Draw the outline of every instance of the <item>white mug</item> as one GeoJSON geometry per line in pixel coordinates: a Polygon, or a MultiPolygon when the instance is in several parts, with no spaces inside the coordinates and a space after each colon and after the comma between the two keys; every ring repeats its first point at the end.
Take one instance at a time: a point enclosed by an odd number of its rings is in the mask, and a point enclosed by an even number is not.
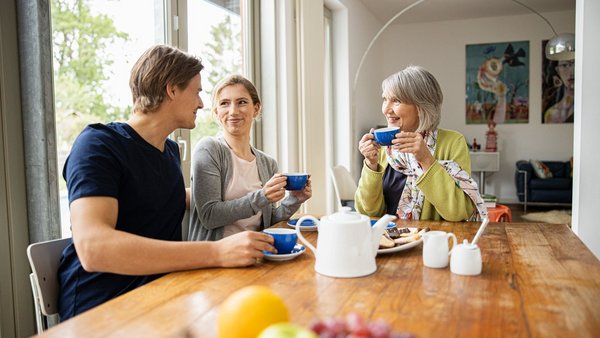
{"type": "Polygon", "coordinates": [[[433,268],[444,268],[448,265],[450,252],[448,244],[448,238],[453,238],[453,249],[457,244],[457,239],[453,233],[447,233],[443,231],[430,231],[423,234],[424,243],[423,250],[423,264],[428,267],[433,268]]]}

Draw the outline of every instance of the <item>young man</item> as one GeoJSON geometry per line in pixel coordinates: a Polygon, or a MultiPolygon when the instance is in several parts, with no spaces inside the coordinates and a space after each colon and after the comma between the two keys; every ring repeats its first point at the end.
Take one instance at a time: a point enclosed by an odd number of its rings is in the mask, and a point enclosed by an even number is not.
{"type": "Polygon", "coordinates": [[[126,123],[93,124],[86,127],[78,137],[65,164],[63,173],[69,192],[73,242],[64,250],[59,271],[60,288],[59,309],[61,322],[67,319],[157,278],[162,274],[173,271],[209,267],[250,266],[267,251],[274,251],[272,237],[259,232],[246,232],[215,242],[182,242],[181,224],[187,205],[189,209],[189,193],[184,186],[177,143],[167,138],[177,128],[194,129],[197,110],[204,107],[199,95],[202,89],[200,71],[204,68],[200,60],[172,47],[157,45],[146,51],[135,64],[131,72],[130,85],[133,97],[133,113],[126,123]]]}

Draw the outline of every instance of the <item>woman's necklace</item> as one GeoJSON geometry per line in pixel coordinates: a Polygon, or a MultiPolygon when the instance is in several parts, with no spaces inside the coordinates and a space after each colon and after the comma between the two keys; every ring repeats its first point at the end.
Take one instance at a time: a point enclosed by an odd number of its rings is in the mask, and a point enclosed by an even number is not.
{"type": "Polygon", "coordinates": [[[242,149],[237,149],[231,146],[227,140],[225,140],[225,141],[227,145],[234,154],[239,158],[249,162],[255,159],[255,156],[251,150],[251,148],[248,144],[247,149],[246,147],[242,147],[242,149]],[[249,150],[247,151],[240,151],[244,148],[249,150]]]}

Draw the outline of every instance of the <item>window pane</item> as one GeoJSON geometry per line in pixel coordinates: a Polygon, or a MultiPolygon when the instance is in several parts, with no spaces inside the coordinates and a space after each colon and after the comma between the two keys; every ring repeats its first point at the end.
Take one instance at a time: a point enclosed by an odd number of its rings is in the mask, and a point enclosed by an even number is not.
{"type": "Polygon", "coordinates": [[[232,0],[187,0],[188,16],[188,46],[189,52],[202,58],[205,69],[202,73],[203,92],[202,97],[205,107],[202,111],[198,112],[195,129],[191,131],[191,143],[193,147],[203,136],[213,136],[218,133],[219,127],[215,119],[211,116],[210,109],[211,105],[210,96],[216,83],[228,74],[236,73],[243,74],[242,31],[242,19],[240,13],[241,2],[232,0]]]}
{"type": "MultiPolygon", "coordinates": [[[[52,11],[54,78],[58,157],[59,172],[62,173],[63,166],[75,138],[87,124],[127,120],[131,109],[131,94],[128,83],[131,68],[141,53],[152,45],[164,41],[163,6],[161,0],[52,0],[52,11]],[[135,20],[131,19],[135,12],[135,20]]],[[[61,207],[61,225],[63,238],[71,236],[66,186],[62,176],[59,180],[61,207]]]]}

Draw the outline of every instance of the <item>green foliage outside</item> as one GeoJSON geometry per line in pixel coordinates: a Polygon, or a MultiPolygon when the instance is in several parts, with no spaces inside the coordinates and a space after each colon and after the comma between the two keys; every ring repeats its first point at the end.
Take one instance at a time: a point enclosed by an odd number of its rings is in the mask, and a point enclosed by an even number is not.
{"type": "MultiPolygon", "coordinates": [[[[68,150],[74,139],[87,124],[98,122],[123,121],[128,118],[131,106],[118,106],[111,103],[104,89],[108,80],[108,67],[114,62],[106,52],[109,46],[118,42],[125,42],[129,40],[128,34],[117,29],[111,18],[105,15],[95,15],[90,11],[89,0],[51,0],[53,33],[55,102],[56,122],[59,127],[58,140],[59,152],[68,150]]],[[[228,74],[241,72],[242,66],[240,51],[240,26],[231,20],[231,16],[225,16],[225,20],[210,29],[213,42],[207,44],[201,56],[205,65],[203,72],[203,84],[209,98],[212,89],[219,80],[228,74]]],[[[211,102],[205,98],[205,109],[198,112],[197,126],[192,132],[192,142],[206,135],[216,135],[220,127],[210,113],[211,102]]]]}
{"type": "Polygon", "coordinates": [[[212,115],[210,111],[211,104],[210,97],[212,90],[218,82],[227,75],[242,72],[241,50],[240,43],[240,28],[238,24],[233,23],[230,16],[226,16],[224,20],[210,30],[212,41],[206,45],[205,54],[201,55],[205,68],[202,72],[203,89],[207,94],[204,102],[205,108],[198,112],[198,117],[196,121],[196,128],[191,131],[191,144],[193,145],[203,137],[209,135],[214,136],[219,132],[220,127],[216,120],[212,115]]]}
{"type": "MultiPolygon", "coordinates": [[[[55,102],[59,164],[59,171],[63,167],[65,159],[75,138],[88,123],[107,123],[113,121],[126,121],[132,109],[131,105],[122,106],[108,95],[105,89],[109,85],[110,67],[114,61],[108,52],[112,45],[125,43],[131,39],[128,34],[116,28],[112,19],[107,15],[91,13],[89,0],[51,0],[51,7],[53,35],[53,47],[55,102]]],[[[210,92],[217,82],[226,75],[232,73],[240,73],[242,69],[239,24],[232,21],[229,15],[223,21],[210,29],[213,42],[205,45],[201,54],[205,68],[202,72],[203,86],[208,95],[205,95],[204,109],[198,112],[195,129],[191,131],[192,146],[203,136],[217,134],[220,127],[210,113],[210,92]]]]}
{"type": "Polygon", "coordinates": [[[53,0],[51,6],[53,33],[54,75],[56,123],[59,127],[58,140],[59,150],[69,148],[75,138],[86,124],[97,122],[107,122],[115,120],[126,120],[131,107],[118,107],[106,101],[106,95],[103,84],[108,80],[107,67],[111,65],[113,61],[103,54],[108,46],[120,40],[126,41],[129,37],[126,33],[118,31],[110,18],[104,15],[92,15],[85,0],[53,0]]]}

